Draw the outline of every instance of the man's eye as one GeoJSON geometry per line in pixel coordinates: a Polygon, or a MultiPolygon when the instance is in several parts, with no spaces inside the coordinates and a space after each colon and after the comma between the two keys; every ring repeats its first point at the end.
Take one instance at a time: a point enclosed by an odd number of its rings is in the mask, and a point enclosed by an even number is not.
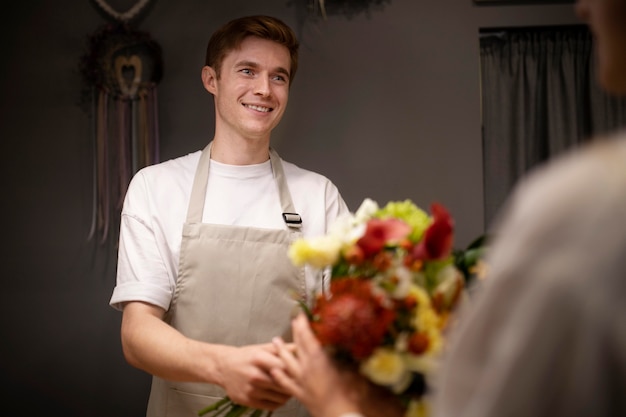
{"type": "Polygon", "coordinates": [[[282,81],[282,82],[286,81],[286,78],[285,77],[280,75],[277,75],[273,77],[273,80],[278,81],[282,81]]]}
{"type": "Polygon", "coordinates": [[[242,69],[241,72],[247,74],[252,74],[252,70],[250,69],[244,68],[246,69],[242,69]]]}

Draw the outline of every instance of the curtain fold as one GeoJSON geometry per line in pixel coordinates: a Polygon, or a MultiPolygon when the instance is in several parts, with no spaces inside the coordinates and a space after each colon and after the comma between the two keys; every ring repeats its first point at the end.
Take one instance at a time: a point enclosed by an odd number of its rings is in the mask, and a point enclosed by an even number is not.
{"type": "Polygon", "coordinates": [[[592,36],[587,28],[578,26],[552,29],[529,28],[482,34],[480,40],[483,135],[483,158],[485,223],[488,227],[517,181],[534,166],[601,133],[626,125],[626,100],[608,96],[596,83],[592,36]]]}

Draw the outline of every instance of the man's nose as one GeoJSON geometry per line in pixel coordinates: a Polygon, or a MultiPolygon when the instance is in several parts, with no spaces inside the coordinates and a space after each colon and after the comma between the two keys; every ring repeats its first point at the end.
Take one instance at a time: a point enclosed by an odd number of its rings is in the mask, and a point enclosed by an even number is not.
{"type": "Polygon", "coordinates": [[[271,92],[270,85],[270,81],[268,76],[266,75],[261,75],[255,82],[255,86],[254,93],[258,95],[267,96],[269,96],[271,92]]]}

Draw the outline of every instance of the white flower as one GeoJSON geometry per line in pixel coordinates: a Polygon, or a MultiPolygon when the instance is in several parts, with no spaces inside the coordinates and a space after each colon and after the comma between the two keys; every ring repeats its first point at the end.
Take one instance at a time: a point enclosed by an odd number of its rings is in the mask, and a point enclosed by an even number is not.
{"type": "Polygon", "coordinates": [[[349,213],[337,218],[329,228],[328,235],[333,237],[339,241],[345,246],[353,245],[364,233],[366,228],[365,224],[357,223],[355,216],[349,213]]]}
{"type": "Polygon", "coordinates": [[[451,306],[460,289],[463,285],[463,278],[460,271],[454,265],[448,265],[439,271],[436,277],[438,283],[433,293],[441,294],[445,307],[451,306]]]}
{"type": "Polygon", "coordinates": [[[425,288],[426,286],[426,276],[423,272],[419,271],[421,272],[416,272],[413,274],[413,278],[414,282],[418,287],[425,288]]]}
{"type": "Polygon", "coordinates": [[[373,214],[379,209],[378,203],[370,198],[365,198],[356,212],[355,216],[357,223],[364,223],[368,220],[372,218],[373,214]]]}
{"type": "Polygon", "coordinates": [[[408,348],[408,346],[409,334],[406,332],[402,332],[398,334],[398,335],[395,342],[395,350],[399,352],[406,352],[408,348]]]}
{"type": "Polygon", "coordinates": [[[439,271],[436,278],[438,283],[442,284],[446,283],[448,285],[455,283],[460,276],[460,271],[453,265],[447,265],[439,271]]]}
{"type": "Polygon", "coordinates": [[[413,274],[409,269],[402,265],[395,268],[394,271],[394,276],[397,280],[396,285],[391,293],[391,297],[397,299],[402,299],[407,297],[411,289],[412,285],[413,274]]]}

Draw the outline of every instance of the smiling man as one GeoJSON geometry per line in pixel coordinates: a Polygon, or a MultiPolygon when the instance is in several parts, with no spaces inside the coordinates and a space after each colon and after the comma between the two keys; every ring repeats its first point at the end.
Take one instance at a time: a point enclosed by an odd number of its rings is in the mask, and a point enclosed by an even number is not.
{"type": "Polygon", "coordinates": [[[274,410],[274,416],[306,416],[304,408],[279,387],[269,375],[269,369],[283,366],[271,341],[278,334],[290,339],[290,320],[299,298],[304,299],[319,285],[318,276],[311,271],[293,267],[287,255],[288,244],[299,237],[325,234],[329,225],[348,209],[334,184],[323,176],[282,160],[270,146],[271,133],[283,116],[297,67],[298,42],[292,30],[278,19],[266,16],[251,16],[233,20],[215,32],[209,42],[201,79],[206,90],[215,98],[215,134],[204,150],[141,169],[131,181],[124,203],[120,233],[117,280],[110,302],[110,306],[123,311],[121,337],[124,354],[129,364],[154,375],[147,413],[148,417],[195,416],[199,410],[227,395],[235,402],[249,407],[274,410]]]}

